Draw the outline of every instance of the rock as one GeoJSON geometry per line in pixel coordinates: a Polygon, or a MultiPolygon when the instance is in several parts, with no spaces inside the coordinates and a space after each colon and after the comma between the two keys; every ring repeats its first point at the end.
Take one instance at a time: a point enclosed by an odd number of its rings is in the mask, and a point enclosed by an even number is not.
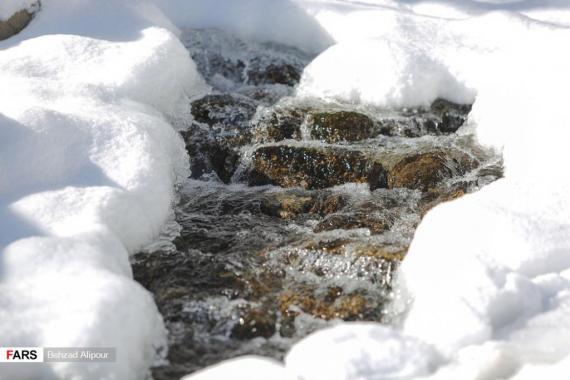
{"type": "Polygon", "coordinates": [[[443,181],[465,173],[475,168],[478,162],[467,155],[459,152],[432,151],[432,152],[414,154],[406,157],[399,161],[388,173],[388,188],[391,189],[401,187],[412,189],[420,190],[425,192],[440,185],[443,181]]]}
{"type": "MultiPolygon", "coordinates": [[[[295,86],[300,80],[300,71],[290,64],[284,63],[272,63],[264,67],[251,69],[247,73],[249,84],[257,85],[266,84],[281,84],[289,86],[295,86]]],[[[255,64],[251,66],[255,66],[255,64]]]]}
{"type": "Polygon", "coordinates": [[[308,194],[288,192],[284,193],[279,193],[269,193],[262,201],[260,207],[262,212],[267,215],[274,216],[284,219],[288,219],[301,214],[309,212],[315,201],[315,197],[308,194]]]}
{"type": "Polygon", "coordinates": [[[337,112],[321,112],[311,114],[309,125],[312,138],[329,143],[334,143],[342,141],[349,142],[357,141],[375,137],[380,133],[375,126],[374,121],[366,115],[356,112],[341,111],[337,112]]]}
{"type": "Polygon", "coordinates": [[[329,320],[338,318],[347,321],[359,319],[365,313],[368,306],[364,297],[357,293],[347,294],[343,294],[342,288],[336,287],[331,287],[326,293],[319,298],[312,292],[298,292],[288,291],[279,296],[278,303],[279,310],[285,318],[295,318],[299,313],[298,309],[319,319],[329,320]]]}
{"type": "Polygon", "coordinates": [[[328,195],[324,194],[320,194],[316,199],[314,203],[308,213],[318,214],[324,216],[340,211],[348,203],[348,199],[345,195],[337,194],[332,194],[328,195]]]}
{"type": "Polygon", "coordinates": [[[256,111],[257,105],[253,100],[243,96],[234,96],[227,94],[216,94],[212,95],[207,95],[191,103],[191,113],[196,121],[207,124],[211,126],[218,124],[233,127],[237,125],[241,125],[249,121],[254,115],[256,111]]]}
{"type": "Polygon", "coordinates": [[[371,234],[379,234],[389,230],[393,223],[388,219],[381,216],[375,213],[358,212],[360,213],[346,214],[334,214],[327,217],[315,226],[314,231],[316,232],[329,231],[338,229],[351,230],[349,229],[365,228],[369,229],[371,234]]]}
{"type": "Polygon", "coordinates": [[[432,104],[429,109],[418,109],[400,110],[397,117],[391,117],[385,118],[379,121],[381,134],[389,136],[420,137],[426,135],[443,135],[456,132],[465,122],[471,109],[471,105],[466,105],[456,104],[443,99],[436,99],[432,104]]]}
{"type": "Polygon", "coordinates": [[[437,189],[430,191],[423,196],[420,205],[420,214],[422,218],[424,217],[427,212],[436,206],[442,203],[457,199],[461,197],[466,194],[466,189],[459,184],[451,188],[437,189]]]}
{"type": "Polygon", "coordinates": [[[29,24],[34,15],[26,10],[20,10],[11,16],[8,20],[0,21],[0,41],[11,37],[17,34],[25,28],[29,24]]]}
{"type": "Polygon", "coordinates": [[[394,246],[388,246],[372,244],[358,244],[353,247],[353,250],[357,256],[361,257],[361,256],[374,258],[397,262],[401,262],[404,258],[407,252],[408,247],[394,246]]]}
{"type": "Polygon", "coordinates": [[[339,211],[346,203],[346,197],[339,194],[331,194],[330,192],[293,190],[285,192],[274,192],[266,193],[265,197],[261,200],[260,208],[263,213],[270,216],[275,216],[284,219],[290,219],[303,214],[316,214],[323,216],[339,211]]]}
{"type": "Polygon", "coordinates": [[[471,111],[472,105],[467,105],[457,104],[440,98],[435,100],[430,107],[432,111],[441,117],[441,119],[436,127],[439,132],[446,133],[454,133],[463,125],[467,118],[468,113],[471,111]]]}
{"type": "Polygon", "coordinates": [[[303,110],[291,109],[283,110],[273,111],[267,115],[265,115],[258,120],[253,132],[255,141],[262,142],[276,142],[289,139],[301,140],[301,126],[304,122],[305,116],[303,110]]]}
{"type": "Polygon", "coordinates": [[[345,254],[347,245],[353,242],[349,239],[343,238],[334,238],[332,239],[321,239],[308,242],[310,243],[305,244],[303,248],[313,251],[317,251],[329,254],[338,255],[345,254]]]}
{"type": "Polygon", "coordinates": [[[244,81],[244,72],[246,65],[241,59],[233,60],[224,57],[220,55],[211,55],[208,60],[207,73],[209,78],[217,74],[222,76],[227,79],[237,83],[240,83],[244,81]]]}
{"type": "Polygon", "coordinates": [[[388,188],[388,172],[384,169],[383,165],[377,162],[374,162],[370,171],[368,179],[369,186],[371,191],[382,188],[388,188]]]}
{"type": "Polygon", "coordinates": [[[271,312],[269,308],[254,308],[247,306],[240,311],[237,323],[233,328],[230,337],[241,340],[247,340],[259,337],[269,338],[274,335],[276,330],[275,326],[276,322],[276,318],[275,313],[271,312]]]}
{"type": "Polygon", "coordinates": [[[191,173],[191,178],[199,178],[206,173],[215,172],[220,179],[225,183],[229,183],[237,167],[239,160],[239,151],[231,146],[231,140],[225,140],[221,138],[216,138],[208,131],[201,130],[197,125],[187,131],[180,132],[186,144],[186,149],[190,157],[191,173]]]}
{"type": "Polygon", "coordinates": [[[302,147],[281,145],[259,147],[253,154],[252,167],[248,177],[249,184],[253,186],[271,184],[287,187],[301,187],[307,189],[322,189],[346,183],[368,183],[373,164],[362,152],[354,150],[348,150],[337,148],[302,147]]]}

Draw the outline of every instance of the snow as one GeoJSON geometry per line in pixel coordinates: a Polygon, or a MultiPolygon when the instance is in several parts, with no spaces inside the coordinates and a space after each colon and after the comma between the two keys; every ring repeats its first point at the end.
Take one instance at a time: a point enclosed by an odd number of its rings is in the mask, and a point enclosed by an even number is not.
{"type": "Polygon", "coordinates": [[[223,364],[213,366],[184,377],[180,380],[191,380],[197,378],[201,380],[214,380],[231,378],[237,380],[264,380],[268,379],[281,380],[286,380],[290,379],[289,374],[279,362],[270,359],[252,356],[242,356],[242,357],[225,361],[223,364]]]}
{"type": "Polygon", "coordinates": [[[373,373],[375,379],[396,379],[418,377],[428,374],[432,371],[438,357],[437,353],[428,345],[411,337],[407,337],[392,329],[373,323],[348,323],[326,330],[319,331],[309,338],[300,342],[293,347],[285,359],[287,369],[299,378],[306,380],[331,379],[368,379],[373,373]],[[369,360],[378,356],[384,360],[369,360]]]}
{"type": "MultiPolygon", "coordinates": [[[[570,194],[570,179],[567,175],[567,143],[570,139],[568,102],[570,56],[565,49],[570,35],[570,3],[562,0],[479,1],[313,0],[237,0],[214,3],[206,0],[43,0],[41,11],[23,32],[0,44],[0,248],[0,340],[4,346],[116,346],[121,360],[112,365],[63,363],[40,366],[2,366],[1,378],[142,379],[164,340],[164,327],[150,295],[133,281],[127,256],[157,235],[169,214],[174,184],[188,172],[183,145],[167,119],[184,97],[198,96],[208,90],[177,36],[177,27],[218,27],[244,38],[292,44],[308,52],[322,53],[306,68],[296,96],[392,107],[424,105],[438,97],[475,102],[468,127],[481,142],[504,154],[505,177],[476,193],[434,208],[420,224],[398,280],[399,297],[392,308],[407,310],[399,326],[389,327],[346,323],[310,336],[292,349],[284,365],[258,358],[236,359],[188,378],[318,378],[323,374],[332,379],[508,379],[563,378],[570,367],[570,194]]],[[[0,6],[0,20],[31,2],[3,0],[0,6]]]]}
{"type": "Polygon", "coordinates": [[[4,346],[67,347],[116,347],[119,359],[115,364],[61,363],[28,366],[4,364],[0,371],[2,379],[38,378],[115,379],[141,379],[165,343],[165,329],[151,295],[133,280],[128,256],[159,233],[170,214],[174,183],[186,177],[188,169],[183,143],[166,118],[184,98],[199,95],[208,90],[185,49],[174,34],[176,30],[153,4],[136,1],[92,1],[46,0],[33,22],[19,35],[0,43],[0,168],[0,246],[3,251],[0,266],[0,340],[4,346]]]}

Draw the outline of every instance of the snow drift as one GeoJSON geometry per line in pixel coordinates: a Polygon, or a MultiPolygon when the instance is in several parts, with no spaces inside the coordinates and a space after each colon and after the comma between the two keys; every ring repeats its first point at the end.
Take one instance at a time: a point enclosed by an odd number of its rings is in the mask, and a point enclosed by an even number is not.
{"type": "Polygon", "coordinates": [[[54,363],[50,365],[1,365],[0,377],[4,379],[32,378],[141,379],[164,342],[164,328],[151,296],[132,279],[128,254],[157,235],[169,214],[174,182],[188,173],[183,144],[164,116],[181,97],[195,95],[207,90],[187,52],[174,34],[175,30],[152,4],[136,1],[89,1],[47,0],[33,22],[21,34],[0,43],[0,219],[2,254],[0,264],[0,339],[3,346],[78,347],[117,347],[118,359],[115,364],[54,363]],[[120,22],[112,30],[111,22],[120,22]]]}

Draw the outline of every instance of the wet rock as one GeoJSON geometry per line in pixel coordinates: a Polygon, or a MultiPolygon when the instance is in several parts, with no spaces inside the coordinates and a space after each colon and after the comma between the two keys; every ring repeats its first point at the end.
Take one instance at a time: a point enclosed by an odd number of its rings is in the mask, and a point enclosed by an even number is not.
{"type": "Polygon", "coordinates": [[[334,238],[332,239],[323,239],[311,241],[304,245],[304,248],[311,251],[317,251],[329,254],[338,255],[345,254],[346,252],[347,245],[353,241],[351,239],[343,238],[334,238]]]}
{"type": "Polygon", "coordinates": [[[414,154],[406,157],[401,160],[389,171],[388,178],[388,189],[397,188],[401,187],[423,191],[427,191],[440,185],[444,180],[452,178],[456,176],[462,175],[476,167],[478,162],[467,155],[459,152],[432,151],[432,152],[414,154]]]}
{"type": "Polygon", "coordinates": [[[468,114],[473,106],[464,104],[457,104],[441,98],[435,100],[430,107],[432,111],[442,118],[437,124],[436,129],[443,133],[451,133],[455,132],[465,123],[468,114]]]}
{"type": "Polygon", "coordinates": [[[392,221],[382,216],[375,213],[365,213],[341,214],[334,214],[327,217],[317,225],[314,229],[315,232],[329,231],[340,229],[348,230],[360,228],[365,228],[369,229],[371,234],[379,234],[389,230],[392,225],[392,221]]]}
{"type": "Polygon", "coordinates": [[[418,137],[426,135],[443,135],[456,132],[465,122],[471,109],[471,105],[456,104],[443,99],[437,99],[432,104],[428,110],[424,109],[412,109],[399,111],[399,116],[385,118],[379,121],[381,134],[389,136],[418,137]]]}
{"type": "Polygon", "coordinates": [[[231,337],[240,340],[247,340],[259,337],[269,338],[274,335],[276,330],[275,326],[276,322],[276,314],[267,308],[254,308],[247,306],[241,311],[236,324],[231,331],[231,337]]]}
{"type": "Polygon", "coordinates": [[[289,139],[301,140],[301,127],[306,116],[302,110],[292,109],[288,109],[286,110],[282,110],[274,111],[260,118],[254,130],[254,140],[261,142],[276,142],[289,139]]]}
{"type": "Polygon", "coordinates": [[[207,95],[195,101],[191,105],[191,113],[196,121],[207,124],[211,126],[218,124],[229,126],[234,126],[243,124],[247,122],[252,118],[256,111],[257,105],[254,101],[246,97],[226,94],[215,94],[213,95],[207,95]]]}
{"type": "Polygon", "coordinates": [[[368,183],[371,191],[382,188],[388,188],[388,172],[384,168],[382,164],[377,162],[374,162],[370,171],[368,179],[368,183]]]}
{"type": "Polygon", "coordinates": [[[194,125],[190,130],[181,132],[183,138],[186,144],[186,149],[190,157],[191,173],[191,178],[199,178],[203,175],[211,172],[215,172],[220,180],[228,184],[238,165],[240,155],[238,150],[231,145],[232,141],[215,136],[209,131],[204,131],[198,126],[194,125]]]}
{"type": "Polygon", "coordinates": [[[26,10],[20,10],[11,16],[8,20],[2,21],[0,19],[0,41],[11,37],[17,34],[25,28],[29,24],[34,15],[26,10]]]}
{"type": "Polygon", "coordinates": [[[300,71],[291,64],[283,63],[272,63],[264,67],[258,67],[255,63],[251,66],[255,67],[247,72],[249,84],[257,85],[268,84],[280,84],[290,86],[296,85],[300,80],[300,71]]]}
{"type": "Polygon", "coordinates": [[[362,318],[368,306],[365,298],[361,295],[357,293],[349,294],[343,294],[342,288],[338,287],[333,287],[320,297],[316,296],[314,292],[294,292],[290,291],[286,292],[279,297],[278,304],[279,310],[285,318],[294,318],[299,315],[299,310],[318,318],[326,320],[337,319],[348,321],[362,318]]]}
{"type": "Polygon", "coordinates": [[[329,143],[334,143],[342,141],[349,142],[363,140],[377,136],[379,133],[373,120],[367,116],[358,112],[341,111],[337,112],[325,112],[313,113],[309,120],[311,135],[312,138],[329,143]]]}
{"type": "Polygon", "coordinates": [[[420,214],[422,218],[430,210],[436,206],[442,203],[454,200],[459,198],[466,194],[464,189],[459,188],[443,192],[435,192],[429,196],[423,199],[420,208],[420,214]]]}
{"type": "Polygon", "coordinates": [[[286,193],[270,193],[261,201],[261,211],[267,215],[274,216],[284,219],[288,219],[300,214],[309,212],[315,201],[314,196],[308,194],[288,192],[286,193]]]}
{"type": "Polygon", "coordinates": [[[348,197],[344,195],[338,194],[319,194],[316,199],[308,213],[318,214],[324,216],[337,212],[347,205],[348,201],[348,197]]]}
{"type": "Polygon", "coordinates": [[[284,219],[288,219],[293,218],[302,214],[316,214],[323,216],[339,211],[345,205],[347,201],[345,196],[338,194],[332,194],[329,192],[292,190],[284,192],[271,192],[266,194],[261,203],[261,211],[267,215],[274,216],[284,219]]]}
{"type": "Polygon", "coordinates": [[[271,184],[287,187],[301,187],[307,189],[322,189],[346,183],[365,183],[369,180],[372,164],[361,151],[336,148],[303,147],[279,145],[277,146],[267,146],[259,148],[254,152],[252,160],[252,168],[248,177],[249,184],[253,186],[271,184]]]}
{"type": "Polygon", "coordinates": [[[395,246],[391,246],[372,244],[356,244],[352,249],[358,257],[362,257],[361,256],[374,258],[397,262],[401,262],[404,258],[407,252],[407,247],[395,246]]]}

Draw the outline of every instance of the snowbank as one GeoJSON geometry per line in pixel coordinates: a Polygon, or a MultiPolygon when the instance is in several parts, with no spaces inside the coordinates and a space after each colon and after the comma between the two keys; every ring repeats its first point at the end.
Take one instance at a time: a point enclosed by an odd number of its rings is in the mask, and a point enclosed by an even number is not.
{"type": "Polygon", "coordinates": [[[153,4],[139,1],[43,0],[41,12],[21,34],[0,43],[0,231],[0,340],[3,346],[80,347],[117,347],[118,361],[114,364],[55,363],[48,365],[1,365],[1,379],[39,378],[46,379],[141,379],[164,342],[164,327],[150,294],[133,281],[128,255],[158,234],[170,211],[174,183],[188,172],[183,143],[164,117],[181,97],[197,95],[207,90],[187,52],[173,33],[175,29],[153,4]]]}

